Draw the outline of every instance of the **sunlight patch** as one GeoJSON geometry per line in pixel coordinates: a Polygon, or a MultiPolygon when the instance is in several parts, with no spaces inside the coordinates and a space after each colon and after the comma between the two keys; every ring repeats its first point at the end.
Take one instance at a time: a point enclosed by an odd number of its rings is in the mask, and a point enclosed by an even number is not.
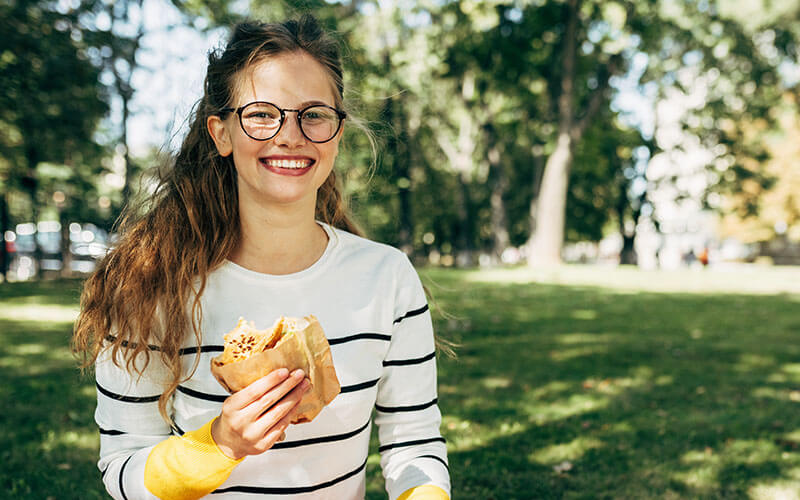
{"type": "Polygon", "coordinates": [[[570,315],[572,318],[582,320],[592,320],[596,319],[598,315],[597,311],[593,310],[574,310],[570,315]]]}
{"type": "Polygon", "coordinates": [[[481,383],[485,388],[490,389],[506,388],[510,387],[512,383],[510,379],[505,377],[493,377],[484,377],[481,381],[481,383]]]}
{"type": "Polygon", "coordinates": [[[746,372],[755,368],[772,367],[775,363],[775,358],[771,356],[766,356],[748,353],[740,356],[739,361],[735,367],[736,370],[742,372],[746,372]]]}
{"type": "Polygon", "coordinates": [[[557,336],[555,340],[562,344],[571,345],[571,344],[594,343],[608,342],[614,339],[614,336],[610,334],[601,334],[579,333],[573,333],[569,334],[562,334],[557,336]]]}
{"type": "Polygon", "coordinates": [[[532,462],[547,465],[555,464],[565,460],[575,461],[581,458],[588,450],[603,448],[606,444],[596,438],[579,437],[568,443],[553,445],[542,448],[530,454],[527,458],[532,462]]]}
{"type": "Polygon", "coordinates": [[[797,493],[800,491],[800,482],[794,481],[781,481],[770,483],[763,483],[752,486],[748,490],[748,495],[751,500],[800,500],[800,494],[797,493]]]}
{"type": "Polygon", "coordinates": [[[99,436],[96,431],[86,432],[77,432],[73,431],[61,432],[57,432],[50,430],[47,434],[41,445],[42,450],[46,452],[51,452],[58,448],[63,448],[67,449],[78,448],[95,451],[99,444],[99,436]]]}
{"type": "Polygon", "coordinates": [[[74,306],[49,305],[27,304],[6,304],[0,308],[0,320],[23,321],[48,322],[65,322],[72,323],[77,319],[79,312],[79,308],[74,306]]]}
{"type": "Polygon", "coordinates": [[[546,423],[606,408],[609,404],[609,399],[605,397],[601,397],[585,394],[573,394],[568,398],[550,402],[538,402],[523,405],[524,411],[528,413],[530,421],[540,425],[546,423]]]}
{"type": "Polygon", "coordinates": [[[561,349],[550,351],[549,354],[550,359],[560,362],[582,357],[590,356],[596,354],[605,354],[609,351],[606,345],[595,345],[593,346],[587,346],[565,349],[561,349]]]}

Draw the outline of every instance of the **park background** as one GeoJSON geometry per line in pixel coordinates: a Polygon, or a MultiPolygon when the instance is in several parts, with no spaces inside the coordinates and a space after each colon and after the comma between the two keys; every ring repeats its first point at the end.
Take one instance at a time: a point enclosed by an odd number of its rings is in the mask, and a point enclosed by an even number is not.
{"type": "MultiPolygon", "coordinates": [[[[416,262],[431,293],[437,333],[456,344],[457,358],[439,355],[440,395],[456,498],[800,498],[800,348],[795,343],[800,321],[800,169],[800,2],[760,0],[600,0],[271,2],[264,0],[10,0],[0,3],[0,225],[6,245],[0,245],[0,393],[5,410],[0,416],[0,490],[6,498],[104,498],[95,463],[99,436],[92,422],[95,394],[91,376],[79,374],[68,344],[83,279],[114,240],[114,223],[124,207],[154,189],[154,171],[179,144],[192,105],[201,93],[206,52],[224,43],[230,25],[245,16],[268,21],[311,11],[344,42],[346,100],[374,131],[378,144],[375,162],[367,138],[351,129],[337,163],[356,218],[371,238],[400,247],[416,262]]],[[[375,446],[368,465],[368,498],[383,497],[375,446]]]]}

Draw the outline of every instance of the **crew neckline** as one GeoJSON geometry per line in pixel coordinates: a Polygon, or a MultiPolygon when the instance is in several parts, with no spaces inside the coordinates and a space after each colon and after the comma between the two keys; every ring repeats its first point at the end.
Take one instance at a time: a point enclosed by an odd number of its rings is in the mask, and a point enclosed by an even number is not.
{"type": "Polygon", "coordinates": [[[239,276],[264,281],[279,281],[294,280],[306,277],[315,273],[326,264],[338,243],[339,237],[334,228],[325,223],[320,221],[315,221],[321,226],[328,236],[328,241],[325,249],[322,255],[313,263],[308,267],[302,270],[292,273],[279,275],[263,273],[246,268],[228,259],[226,259],[221,269],[229,270],[239,276]]]}

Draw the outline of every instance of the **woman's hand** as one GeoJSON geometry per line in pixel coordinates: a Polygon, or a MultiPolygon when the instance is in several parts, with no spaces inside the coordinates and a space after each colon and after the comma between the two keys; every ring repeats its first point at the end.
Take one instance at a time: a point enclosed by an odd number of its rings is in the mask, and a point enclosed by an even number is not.
{"type": "Polygon", "coordinates": [[[223,403],[221,415],[214,422],[211,429],[213,439],[224,454],[236,460],[248,455],[258,455],[272,447],[282,436],[292,417],[292,412],[310,387],[310,383],[301,369],[296,370],[290,375],[287,369],[283,368],[273,372],[228,397],[223,403]]]}

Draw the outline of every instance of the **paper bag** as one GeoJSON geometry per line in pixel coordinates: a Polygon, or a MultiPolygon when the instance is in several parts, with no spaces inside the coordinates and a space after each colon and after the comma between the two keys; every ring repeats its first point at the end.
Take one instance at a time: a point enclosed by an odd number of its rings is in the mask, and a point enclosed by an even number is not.
{"type": "Polygon", "coordinates": [[[340,385],[333,364],[329,345],[320,324],[314,316],[310,315],[298,321],[298,332],[285,336],[273,347],[251,356],[247,359],[225,364],[219,361],[222,355],[216,357],[211,360],[211,372],[223,387],[231,393],[236,392],[262,377],[277,369],[286,368],[291,372],[296,369],[302,369],[310,380],[311,387],[294,410],[294,416],[292,423],[310,422],[319,412],[340,393],[340,385]]]}

